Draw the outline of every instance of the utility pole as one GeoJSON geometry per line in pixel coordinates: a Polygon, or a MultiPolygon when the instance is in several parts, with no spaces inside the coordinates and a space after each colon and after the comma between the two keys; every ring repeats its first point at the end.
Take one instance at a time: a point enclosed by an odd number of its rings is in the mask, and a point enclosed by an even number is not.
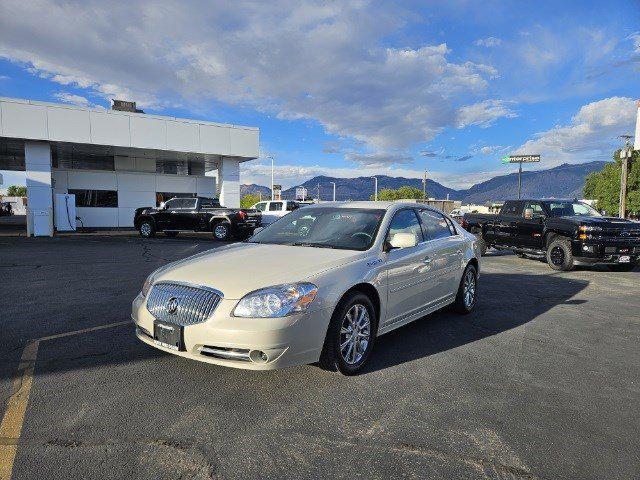
{"type": "Polygon", "coordinates": [[[522,180],[521,175],[522,177],[522,162],[519,162],[518,182],[518,198],[520,201],[521,197],[522,185],[522,180]]]}
{"type": "Polygon", "coordinates": [[[317,200],[319,204],[320,202],[320,183],[318,183],[317,186],[317,200]]]}
{"type": "Polygon", "coordinates": [[[424,171],[423,186],[423,200],[426,201],[427,199],[426,193],[427,175],[427,170],[424,171]]]}
{"type": "Polygon", "coordinates": [[[376,176],[372,176],[371,179],[372,177],[375,181],[374,201],[377,201],[378,199],[378,181],[376,176]]]}
{"type": "Polygon", "coordinates": [[[333,202],[337,201],[336,200],[336,182],[330,182],[333,186],[333,202]]]}
{"type": "Polygon", "coordinates": [[[274,159],[273,155],[267,155],[266,159],[267,158],[271,158],[271,200],[274,200],[274,159]]]}
{"type": "Polygon", "coordinates": [[[625,141],[625,145],[621,150],[619,155],[621,160],[621,177],[619,203],[619,218],[626,218],[626,206],[627,190],[628,168],[628,163],[633,153],[633,148],[630,141],[633,136],[631,135],[622,135],[619,137],[625,141]]]}

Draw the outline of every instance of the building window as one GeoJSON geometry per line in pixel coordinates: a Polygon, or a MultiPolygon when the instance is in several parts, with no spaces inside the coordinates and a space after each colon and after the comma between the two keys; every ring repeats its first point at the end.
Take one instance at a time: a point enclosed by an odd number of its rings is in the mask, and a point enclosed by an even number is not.
{"type": "Polygon", "coordinates": [[[52,168],[88,170],[101,170],[114,171],[115,168],[114,156],[92,155],[75,152],[61,152],[54,148],[52,151],[52,168]]]}
{"type": "Polygon", "coordinates": [[[76,198],[76,207],[89,207],[112,208],[118,207],[118,198],[117,191],[103,190],[91,190],[72,189],[68,190],[68,194],[74,194],[76,198]]]}
{"type": "Polygon", "coordinates": [[[198,175],[203,176],[205,173],[205,168],[204,163],[187,161],[156,160],[156,173],[175,175],[181,175],[185,176],[190,175],[198,175]]]}
{"type": "Polygon", "coordinates": [[[183,193],[161,192],[156,192],[156,206],[160,206],[161,203],[169,200],[173,198],[194,198],[197,196],[196,193],[183,193]]]}

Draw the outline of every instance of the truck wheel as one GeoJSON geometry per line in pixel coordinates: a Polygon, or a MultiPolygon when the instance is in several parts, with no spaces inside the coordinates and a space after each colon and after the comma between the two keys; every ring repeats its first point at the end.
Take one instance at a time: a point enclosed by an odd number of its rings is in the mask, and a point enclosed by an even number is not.
{"type": "Polygon", "coordinates": [[[148,220],[145,220],[140,223],[139,227],[139,231],[140,235],[144,238],[149,238],[154,236],[155,234],[155,230],[154,226],[152,222],[148,220]]]}
{"type": "Polygon", "coordinates": [[[476,237],[478,242],[478,246],[481,254],[481,256],[485,256],[487,251],[488,247],[482,235],[483,234],[477,234],[476,237]]]}
{"type": "Polygon", "coordinates": [[[225,222],[220,222],[215,224],[214,225],[212,231],[215,239],[221,241],[226,241],[230,239],[231,235],[231,229],[229,224],[225,222]]]}
{"type": "Polygon", "coordinates": [[[568,239],[560,237],[555,237],[547,247],[546,258],[548,264],[552,269],[560,271],[569,271],[573,269],[574,265],[574,259],[572,253],[571,244],[568,239]]]}

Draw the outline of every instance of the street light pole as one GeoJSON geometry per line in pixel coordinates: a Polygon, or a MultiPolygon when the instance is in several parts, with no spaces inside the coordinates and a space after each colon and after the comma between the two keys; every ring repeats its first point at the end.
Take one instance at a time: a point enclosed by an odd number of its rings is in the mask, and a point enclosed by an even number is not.
{"type": "Polygon", "coordinates": [[[518,182],[518,197],[519,201],[521,199],[522,183],[522,177],[521,179],[522,171],[522,162],[519,162],[518,182]]]}
{"type": "Polygon", "coordinates": [[[375,181],[375,186],[374,201],[377,201],[378,199],[378,181],[376,176],[372,176],[371,179],[372,177],[375,181]]]}
{"type": "Polygon", "coordinates": [[[271,200],[275,200],[274,195],[274,159],[273,155],[267,155],[266,159],[267,158],[271,158],[271,200]]]}
{"type": "Polygon", "coordinates": [[[427,170],[424,171],[423,186],[423,200],[426,201],[427,199],[426,193],[427,175],[427,170]]]}
{"type": "Polygon", "coordinates": [[[336,182],[330,182],[333,186],[333,202],[337,201],[336,200],[336,182]]]}
{"type": "Polygon", "coordinates": [[[621,160],[621,182],[619,200],[619,218],[626,218],[626,204],[627,190],[628,168],[628,163],[633,153],[633,148],[630,142],[631,138],[634,138],[630,135],[623,135],[619,137],[625,140],[625,145],[621,150],[619,155],[621,160]]]}

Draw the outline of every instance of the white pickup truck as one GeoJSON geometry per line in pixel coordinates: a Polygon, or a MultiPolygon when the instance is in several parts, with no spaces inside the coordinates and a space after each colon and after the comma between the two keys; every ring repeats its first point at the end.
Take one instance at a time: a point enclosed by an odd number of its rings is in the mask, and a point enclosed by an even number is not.
{"type": "Polygon", "coordinates": [[[301,207],[297,202],[289,200],[275,200],[271,201],[263,201],[256,204],[250,208],[255,209],[262,213],[262,225],[267,225],[277,220],[292,211],[296,210],[301,207]]]}

